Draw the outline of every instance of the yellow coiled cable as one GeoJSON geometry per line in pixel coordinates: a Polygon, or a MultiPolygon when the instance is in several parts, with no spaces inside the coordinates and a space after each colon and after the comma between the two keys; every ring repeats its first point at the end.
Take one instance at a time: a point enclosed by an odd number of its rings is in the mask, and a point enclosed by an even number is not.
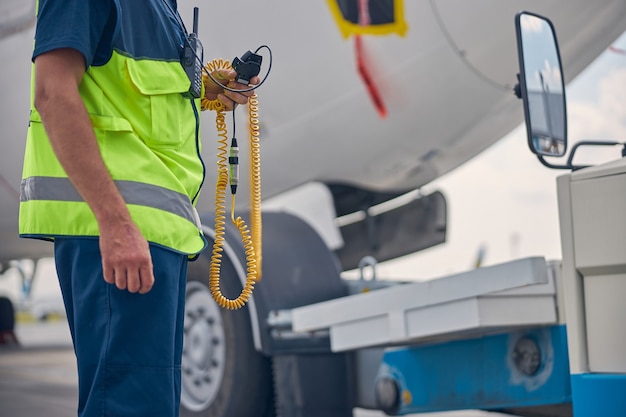
{"type": "MultiPolygon", "coordinates": [[[[252,294],[254,283],[260,279],[261,217],[260,203],[261,199],[260,186],[260,165],[258,111],[258,101],[255,93],[249,101],[250,125],[250,170],[251,192],[251,215],[254,239],[250,238],[250,233],[244,220],[240,217],[235,218],[235,194],[231,200],[231,220],[239,231],[245,250],[247,265],[247,272],[246,281],[240,295],[235,299],[229,299],[222,294],[220,287],[220,275],[221,261],[224,243],[226,208],[225,210],[226,191],[229,181],[227,158],[228,139],[223,104],[217,100],[209,100],[203,97],[201,101],[201,110],[216,110],[216,125],[218,133],[218,176],[216,186],[215,213],[215,236],[209,272],[209,289],[214,299],[221,307],[232,310],[239,309],[247,303],[252,294]]],[[[222,60],[214,60],[206,65],[207,70],[211,72],[217,69],[231,69],[230,62],[222,60]]],[[[209,77],[203,73],[203,82],[207,82],[209,77]]]]}
{"type": "Polygon", "coordinates": [[[250,138],[250,165],[249,178],[250,182],[251,224],[253,235],[253,244],[256,249],[256,256],[257,272],[256,281],[261,280],[262,262],[262,227],[261,204],[261,186],[260,163],[260,135],[258,105],[258,96],[255,94],[249,98],[249,116],[250,138]]]}

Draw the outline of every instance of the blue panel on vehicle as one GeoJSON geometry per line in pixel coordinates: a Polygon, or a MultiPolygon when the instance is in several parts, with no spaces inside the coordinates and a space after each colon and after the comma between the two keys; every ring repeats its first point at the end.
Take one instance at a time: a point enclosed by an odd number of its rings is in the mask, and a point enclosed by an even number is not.
{"type": "Polygon", "coordinates": [[[504,334],[491,335],[479,338],[391,350],[385,353],[378,376],[396,379],[400,390],[400,403],[397,414],[403,414],[464,409],[475,409],[492,410],[504,408],[562,404],[571,402],[570,376],[565,325],[522,330],[504,334]]]}

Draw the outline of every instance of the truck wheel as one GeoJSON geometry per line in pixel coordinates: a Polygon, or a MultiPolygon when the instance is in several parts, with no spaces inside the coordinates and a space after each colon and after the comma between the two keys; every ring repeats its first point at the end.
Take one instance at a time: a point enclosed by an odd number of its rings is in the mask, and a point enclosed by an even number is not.
{"type": "MultiPolygon", "coordinates": [[[[271,360],[256,351],[253,343],[249,313],[247,307],[234,311],[223,309],[214,301],[208,287],[209,261],[203,255],[200,259],[190,263],[187,281],[182,369],[181,416],[186,417],[273,417],[273,387],[271,375],[271,360]]],[[[222,260],[222,291],[226,296],[235,297],[239,292],[241,287],[232,267],[226,260],[222,260]]]]}
{"type": "Polygon", "coordinates": [[[11,332],[14,330],[15,322],[15,314],[12,302],[6,297],[0,297],[0,333],[5,332],[11,332]]]}

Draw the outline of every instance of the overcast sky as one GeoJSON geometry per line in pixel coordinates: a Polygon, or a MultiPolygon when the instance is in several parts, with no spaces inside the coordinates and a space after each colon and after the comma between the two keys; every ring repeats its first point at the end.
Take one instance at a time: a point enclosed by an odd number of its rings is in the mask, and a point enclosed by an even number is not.
{"type": "MultiPolygon", "coordinates": [[[[484,247],[483,265],[491,265],[526,256],[543,256],[549,259],[561,259],[556,192],[556,177],[567,173],[562,170],[551,170],[543,166],[527,147],[525,126],[521,125],[478,157],[425,187],[424,190],[440,190],[446,195],[448,203],[448,238],[446,244],[378,266],[378,276],[397,278],[431,278],[466,270],[474,265],[480,246],[484,247]]],[[[595,139],[626,141],[626,52],[626,33],[613,43],[614,50],[608,50],[566,87],[569,147],[580,140],[595,139]]],[[[620,149],[616,147],[596,149],[584,147],[577,150],[575,163],[595,163],[620,158],[620,149]]]]}

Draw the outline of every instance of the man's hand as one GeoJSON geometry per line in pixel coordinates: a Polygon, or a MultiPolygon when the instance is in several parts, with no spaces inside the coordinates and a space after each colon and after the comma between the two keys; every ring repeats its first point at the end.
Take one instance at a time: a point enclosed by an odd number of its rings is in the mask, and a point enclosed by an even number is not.
{"type": "Polygon", "coordinates": [[[133,222],[116,222],[112,227],[101,230],[100,239],[100,249],[102,257],[104,280],[110,284],[115,284],[118,289],[127,290],[132,293],[138,292],[144,294],[150,291],[154,283],[153,267],[148,243],[133,222]]]}
{"type": "MultiPolygon", "coordinates": [[[[227,111],[232,111],[237,104],[246,105],[249,98],[254,94],[253,90],[242,92],[235,92],[227,90],[217,84],[209,77],[205,85],[205,97],[210,100],[218,100],[223,103],[227,111]]],[[[214,79],[221,84],[229,88],[239,90],[247,90],[250,86],[236,82],[235,79],[237,74],[235,70],[217,69],[211,73],[214,79]]],[[[257,85],[260,81],[260,77],[256,76],[250,80],[252,85],[257,85]]]]}

